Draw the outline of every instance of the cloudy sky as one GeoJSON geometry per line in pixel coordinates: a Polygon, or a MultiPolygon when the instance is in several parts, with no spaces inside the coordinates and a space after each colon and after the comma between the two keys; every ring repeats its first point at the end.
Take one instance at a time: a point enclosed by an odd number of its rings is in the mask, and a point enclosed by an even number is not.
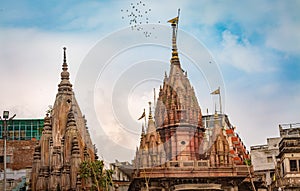
{"type": "Polygon", "coordinates": [[[136,120],[153,97],[153,88],[157,89],[162,82],[164,72],[169,70],[170,48],[170,35],[171,29],[166,21],[176,16],[178,7],[181,11],[179,25],[178,45],[182,67],[187,70],[189,78],[195,89],[201,109],[204,114],[213,112],[218,99],[208,94],[220,85],[222,93],[223,111],[229,116],[231,123],[237,127],[237,131],[248,148],[252,145],[265,144],[267,137],[278,136],[278,124],[299,122],[300,90],[300,2],[296,0],[284,1],[277,0],[227,1],[210,0],[192,1],[167,0],[162,2],[157,0],[139,1],[116,0],[60,1],[55,0],[49,1],[26,0],[20,1],[1,1],[0,5],[0,72],[1,80],[0,109],[16,113],[18,118],[42,118],[49,105],[53,105],[59,81],[62,61],[62,47],[67,46],[67,58],[75,93],[81,108],[87,119],[92,138],[98,149],[98,154],[108,161],[116,159],[130,161],[138,143],[142,122],[136,120]],[[137,15],[137,26],[131,22],[132,18],[131,12],[137,15]]]}

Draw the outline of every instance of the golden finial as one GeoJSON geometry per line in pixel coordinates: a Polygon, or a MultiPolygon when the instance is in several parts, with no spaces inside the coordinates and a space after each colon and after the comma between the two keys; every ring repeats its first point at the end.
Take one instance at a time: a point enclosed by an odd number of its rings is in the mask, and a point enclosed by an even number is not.
{"type": "Polygon", "coordinates": [[[172,60],[174,59],[178,59],[177,44],[176,39],[177,41],[177,37],[178,25],[179,19],[180,9],[178,9],[178,16],[168,21],[168,22],[172,24],[171,25],[173,30],[172,37],[172,60]]]}

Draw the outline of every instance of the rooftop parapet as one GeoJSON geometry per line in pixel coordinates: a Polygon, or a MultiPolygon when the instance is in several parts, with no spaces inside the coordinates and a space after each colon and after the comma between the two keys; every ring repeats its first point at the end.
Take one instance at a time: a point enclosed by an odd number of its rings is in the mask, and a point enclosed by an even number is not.
{"type": "Polygon", "coordinates": [[[280,137],[285,137],[296,136],[296,137],[300,136],[300,123],[291,123],[289,124],[281,124],[279,125],[280,137]]]}

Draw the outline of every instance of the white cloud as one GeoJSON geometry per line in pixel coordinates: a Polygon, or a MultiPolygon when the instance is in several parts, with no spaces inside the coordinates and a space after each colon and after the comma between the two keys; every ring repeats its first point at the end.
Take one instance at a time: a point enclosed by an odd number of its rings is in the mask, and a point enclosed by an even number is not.
{"type": "Polygon", "coordinates": [[[252,46],[247,39],[240,39],[240,37],[231,33],[230,31],[224,31],[222,34],[222,48],[216,56],[219,63],[222,64],[226,64],[231,65],[243,71],[248,72],[254,72],[269,71],[274,69],[273,62],[268,56],[268,53],[265,52],[263,53],[264,50],[258,47],[252,46]]]}
{"type": "Polygon", "coordinates": [[[299,96],[300,92],[298,87],[293,86],[285,90],[275,83],[273,84],[263,84],[257,87],[255,87],[241,88],[243,86],[231,87],[232,92],[227,92],[227,105],[226,109],[232,123],[237,126],[237,130],[248,148],[253,145],[265,144],[268,137],[279,137],[279,132],[278,125],[284,123],[292,123],[299,122],[298,111],[298,107],[300,103],[299,96]],[[286,93],[279,93],[284,92],[286,93]]]}
{"type": "Polygon", "coordinates": [[[285,52],[289,54],[298,55],[300,51],[300,21],[292,21],[288,19],[282,19],[277,27],[269,31],[268,34],[266,38],[266,46],[275,49],[279,51],[285,52]]]}

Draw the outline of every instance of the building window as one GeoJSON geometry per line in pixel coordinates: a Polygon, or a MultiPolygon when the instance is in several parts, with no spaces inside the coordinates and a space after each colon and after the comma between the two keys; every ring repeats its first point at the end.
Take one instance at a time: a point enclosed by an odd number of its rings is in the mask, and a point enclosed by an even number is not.
{"type": "Polygon", "coordinates": [[[285,174],[284,163],[282,163],[282,175],[284,175],[285,174]]]}
{"type": "MultiPolygon", "coordinates": [[[[11,163],[11,156],[6,156],[6,163],[11,163]]],[[[0,164],[4,163],[4,156],[0,156],[0,164]]]]}
{"type": "Polygon", "coordinates": [[[11,163],[11,156],[6,156],[6,163],[11,163]]]}
{"type": "Polygon", "coordinates": [[[290,160],[290,171],[297,171],[297,161],[295,160],[290,160]]]}
{"type": "Polygon", "coordinates": [[[275,172],[270,172],[270,177],[272,181],[275,181],[276,180],[275,176],[275,172]]]}

